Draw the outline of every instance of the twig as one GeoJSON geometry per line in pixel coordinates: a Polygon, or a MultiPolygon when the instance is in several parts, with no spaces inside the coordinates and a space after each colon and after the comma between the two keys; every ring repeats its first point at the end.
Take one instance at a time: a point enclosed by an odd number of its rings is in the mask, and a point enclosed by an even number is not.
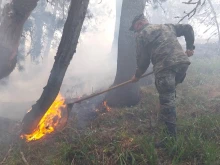
{"type": "Polygon", "coordinates": [[[25,164],[25,165],[29,165],[29,164],[26,159],[23,152],[21,150],[20,153],[22,157],[22,159],[25,164]]]}
{"type": "Polygon", "coordinates": [[[208,28],[203,32],[204,34],[210,30],[213,26],[212,24],[209,28],[208,28]]]}
{"type": "Polygon", "coordinates": [[[207,39],[207,42],[209,42],[209,41],[213,36],[217,35],[217,32],[213,34],[207,39]]]}
{"type": "Polygon", "coordinates": [[[102,2],[102,0],[98,3],[99,4],[103,3],[102,2]]]}
{"type": "Polygon", "coordinates": [[[7,153],[4,158],[0,163],[0,165],[5,164],[5,162],[9,156],[12,150],[13,146],[14,145],[10,145],[10,147],[7,153]]]}
{"type": "Polygon", "coordinates": [[[163,11],[165,14],[166,12],[161,3],[161,2],[158,1],[158,3],[163,11]]]}
{"type": "Polygon", "coordinates": [[[71,165],[74,165],[74,157],[71,162],[71,165]]]}
{"type": "MultiPolygon", "coordinates": [[[[196,5],[191,11],[187,13],[188,12],[184,12],[185,14],[185,16],[184,16],[180,19],[178,23],[179,23],[185,19],[187,16],[188,18],[189,19],[190,19],[196,14],[197,10],[199,7],[199,6],[203,6],[205,4],[206,0],[203,1],[203,4],[202,1],[203,0],[199,0],[196,2],[192,2],[192,0],[187,1],[189,2],[181,2],[184,4],[193,5],[191,4],[196,5]]],[[[177,16],[176,18],[178,18],[177,16]]]]}

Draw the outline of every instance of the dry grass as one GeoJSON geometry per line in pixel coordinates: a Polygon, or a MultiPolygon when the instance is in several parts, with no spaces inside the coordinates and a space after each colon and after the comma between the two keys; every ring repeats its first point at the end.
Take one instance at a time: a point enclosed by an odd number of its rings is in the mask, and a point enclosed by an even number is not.
{"type": "MultiPolygon", "coordinates": [[[[154,142],[165,135],[157,125],[157,114],[159,109],[158,96],[154,86],[149,86],[142,89],[142,101],[135,107],[117,109],[113,109],[109,112],[101,114],[83,130],[77,130],[75,127],[77,120],[73,118],[65,130],[59,133],[55,136],[49,137],[39,142],[27,144],[18,139],[5,163],[6,165],[23,165],[24,161],[21,155],[21,151],[25,158],[30,165],[88,165],[155,165],[159,164],[168,165],[172,164],[187,165],[203,164],[212,165],[220,165],[220,102],[217,91],[220,91],[220,79],[214,74],[217,74],[217,70],[206,72],[205,68],[211,67],[206,62],[198,60],[190,70],[187,78],[184,84],[178,87],[177,100],[178,124],[178,138],[176,142],[169,140],[165,149],[155,149],[154,142]]],[[[217,63],[215,58],[213,64],[213,69],[220,69],[220,58],[217,63]]]]}

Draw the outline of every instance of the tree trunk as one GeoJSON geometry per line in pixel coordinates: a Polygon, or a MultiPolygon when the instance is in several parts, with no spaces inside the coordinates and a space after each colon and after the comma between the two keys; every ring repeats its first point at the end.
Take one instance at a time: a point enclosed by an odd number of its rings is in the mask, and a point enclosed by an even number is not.
{"type": "Polygon", "coordinates": [[[52,41],[53,40],[56,29],[56,26],[55,21],[56,23],[56,15],[58,8],[58,1],[56,1],[55,4],[52,14],[53,12],[53,15],[55,15],[55,17],[54,17],[55,19],[52,19],[51,19],[49,23],[51,23],[47,26],[49,26],[47,30],[48,31],[47,40],[44,53],[44,58],[47,58],[44,60],[47,60],[49,55],[50,50],[52,41]]]}
{"type": "Polygon", "coordinates": [[[69,64],[73,56],[76,51],[78,40],[82,26],[86,13],[88,6],[89,0],[71,0],[71,3],[68,15],[66,22],[64,26],[63,33],[59,47],[56,55],[54,64],[48,81],[46,86],[44,88],[43,92],[41,96],[35,105],[32,106],[32,110],[28,113],[26,115],[23,120],[23,132],[26,133],[31,133],[37,126],[40,120],[46,112],[47,110],[53,102],[58,94],[64,77],[69,64]]]}
{"type": "Polygon", "coordinates": [[[42,54],[43,44],[43,33],[44,24],[43,17],[45,17],[44,13],[46,9],[46,3],[48,3],[44,0],[38,3],[38,7],[36,8],[34,14],[33,12],[32,16],[34,19],[34,30],[32,35],[31,48],[30,54],[31,56],[31,61],[36,63],[36,64],[40,63],[40,58],[42,54]]]}
{"type": "MultiPolygon", "coordinates": [[[[129,28],[134,17],[139,14],[143,13],[145,7],[146,1],[147,0],[140,0],[136,1],[132,0],[123,0],[122,7],[120,25],[119,35],[118,46],[118,51],[117,70],[116,77],[113,85],[116,85],[123,82],[128,80],[134,75],[136,67],[136,56],[135,37],[133,33],[129,31],[129,28]]],[[[115,90],[110,92],[106,95],[106,99],[108,103],[108,105],[113,106],[121,107],[122,106],[130,106],[134,105],[138,103],[140,99],[140,91],[138,83],[134,83],[136,84],[130,84],[124,87],[115,90]]]]}
{"type": "MultiPolygon", "coordinates": [[[[0,0],[0,15],[2,15],[2,0],[0,0]]],[[[0,19],[0,23],[2,19],[2,18],[1,16],[0,19]]]]}
{"type": "Polygon", "coordinates": [[[114,39],[112,45],[112,50],[111,50],[113,53],[115,48],[117,51],[118,47],[117,49],[118,43],[118,39],[119,33],[120,21],[121,13],[122,1],[124,0],[116,0],[116,13],[115,26],[114,35],[114,39]]]}
{"type": "MultiPolygon", "coordinates": [[[[218,38],[219,48],[220,46],[220,29],[218,21],[216,12],[212,3],[211,0],[208,0],[209,4],[211,8],[212,14],[213,12],[215,22],[217,29],[218,34],[218,38]]],[[[218,49],[219,51],[220,49],[220,48],[218,49]]]]}
{"type": "Polygon", "coordinates": [[[7,76],[12,72],[15,67],[17,61],[16,56],[17,58],[17,52],[24,24],[27,19],[32,11],[37,5],[38,0],[14,0],[10,3],[6,4],[3,10],[2,15],[2,21],[0,27],[0,75],[0,79],[1,79],[7,76]]]}

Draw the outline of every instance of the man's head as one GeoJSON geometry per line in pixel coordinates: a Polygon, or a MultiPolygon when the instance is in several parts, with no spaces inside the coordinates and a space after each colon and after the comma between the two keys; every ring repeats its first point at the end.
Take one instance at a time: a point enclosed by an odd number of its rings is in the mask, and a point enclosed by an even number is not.
{"type": "Polygon", "coordinates": [[[132,31],[137,32],[141,30],[144,24],[145,25],[149,23],[147,19],[144,15],[145,14],[141,14],[137,16],[133,19],[132,24],[129,30],[132,31]]]}

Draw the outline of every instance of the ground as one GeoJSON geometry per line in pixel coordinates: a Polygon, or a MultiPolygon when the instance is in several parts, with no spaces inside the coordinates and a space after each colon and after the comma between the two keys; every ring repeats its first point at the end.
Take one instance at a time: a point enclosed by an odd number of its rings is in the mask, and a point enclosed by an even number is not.
{"type": "MultiPolygon", "coordinates": [[[[117,109],[112,109],[108,112],[100,112],[97,118],[93,120],[83,129],[78,129],[77,126],[78,119],[73,116],[65,129],[40,141],[30,143],[26,143],[14,135],[12,139],[4,138],[8,139],[7,144],[4,140],[0,141],[0,148],[4,148],[4,152],[2,151],[0,157],[0,162],[4,159],[2,164],[13,165],[24,165],[26,160],[30,165],[103,165],[155,165],[159,164],[166,165],[199,165],[203,164],[210,165],[216,165],[220,164],[220,78],[219,80],[220,61],[220,57],[195,59],[187,75],[186,81],[177,88],[177,101],[178,131],[177,142],[173,142],[170,138],[165,149],[156,149],[153,143],[166,135],[157,124],[157,116],[159,109],[158,95],[153,84],[149,86],[142,87],[142,101],[136,106],[117,109]]],[[[1,133],[1,137],[6,134],[1,133]]]]}

